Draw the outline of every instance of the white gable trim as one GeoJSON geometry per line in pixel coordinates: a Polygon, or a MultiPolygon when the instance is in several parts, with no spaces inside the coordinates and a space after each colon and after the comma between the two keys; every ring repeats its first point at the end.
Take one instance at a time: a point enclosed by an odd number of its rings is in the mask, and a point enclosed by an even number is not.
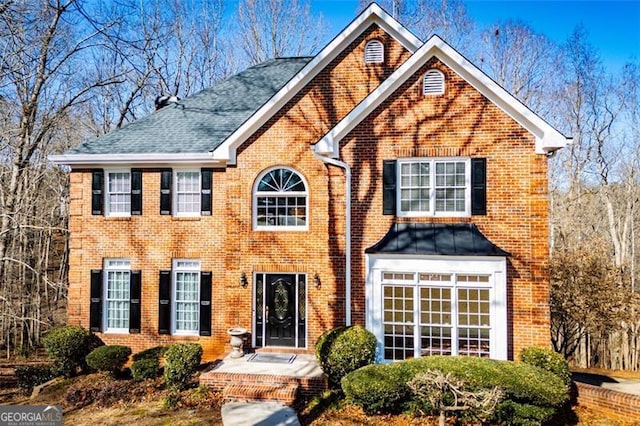
{"type": "Polygon", "coordinates": [[[440,38],[434,35],[400,67],[321,139],[316,144],[314,148],[317,153],[337,158],[339,154],[339,142],[376,108],[399,88],[408,78],[416,73],[430,58],[435,56],[511,117],[523,127],[535,136],[535,152],[542,154],[549,153],[564,147],[572,139],[565,136],[528,108],[440,38]]]}
{"type": "Polygon", "coordinates": [[[277,93],[211,153],[214,160],[227,161],[231,164],[236,164],[236,149],[265,123],[304,87],[366,29],[372,24],[376,24],[392,36],[404,47],[413,53],[423,44],[419,39],[376,4],[374,3],[369,6],[323,49],[277,93]]]}

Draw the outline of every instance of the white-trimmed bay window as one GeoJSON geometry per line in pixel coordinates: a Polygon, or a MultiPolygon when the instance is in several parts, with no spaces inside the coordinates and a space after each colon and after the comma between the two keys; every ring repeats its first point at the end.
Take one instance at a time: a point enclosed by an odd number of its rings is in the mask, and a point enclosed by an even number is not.
{"type": "Polygon", "coordinates": [[[131,213],[131,173],[128,171],[106,171],[105,200],[105,212],[107,216],[129,216],[131,213]]]}
{"type": "Polygon", "coordinates": [[[367,326],[377,337],[379,344],[379,356],[381,360],[392,361],[430,355],[463,355],[503,359],[507,358],[506,309],[506,262],[504,258],[463,260],[450,260],[436,256],[417,258],[384,258],[372,255],[369,259],[369,268],[367,284],[367,326]]]}
{"type": "Polygon", "coordinates": [[[200,315],[199,311],[200,301],[200,261],[188,259],[174,259],[173,264],[173,304],[172,308],[174,321],[173,324],[173,334],[199,335],[199,322],[200,315]]]}
{"type": "Polygon", "coordinates": [[[411,158],[411,159],[398,159],[397,175],[398,188],[397,195],[398,216],[469,216],[471,212],[470,158],[458,158],[445,159],[439,158],[411,158]]]}
{"type": "Polygon", "coordinates": [[[177,170],[175,173],[175,204],[174,209],[176,216],[199,216],[201,211],[201,174],[199,170],[177,170]]]}
{"type": "Polygon", "coordinates": [[[254,229],[265,230],[308,230],[308,206],[307,187],[301,175],[289,168],[274,168],[263,172],[256,181],[253,204],[254,229]]]}
{"type": "Polygon", "coordinates": [[[105,332],[129,333],[130,307],[131,262],[127,259],[105,259],[104,264],[104,307],[103,311],[104,319],[104,326],[103,328],[105,332]]]}

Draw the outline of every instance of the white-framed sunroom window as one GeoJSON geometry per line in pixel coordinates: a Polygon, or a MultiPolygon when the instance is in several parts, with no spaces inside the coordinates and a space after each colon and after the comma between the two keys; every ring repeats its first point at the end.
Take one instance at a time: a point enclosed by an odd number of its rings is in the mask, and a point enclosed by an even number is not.
{"type": "Polygon", "coordinates": [[[374,257],[370,259],[367,287],[369,304],[367,308],[367,326],[377,337],[379,344],[380,360],[393,361],[429,355],[463,355],[503,359],[507,358],[506,313],[506,261],[502,258],[466,261],[438,259],[435,255],[429,259],[395,260],[374,257]]]}
{"type": "Polygon", "coordinates": [[[284,230],[308,230],[308,197],[307,186],[302,176],[295,170],[285,167],[276,167],[265,171],[258,176],[254,188],[253,206],[254,229],[275,231],[284,230]]]}
{"type": "Polygon", "coordinates": [[[199,170],[176,170],[174,173],[175,190],[174,205],[174,211],[176,216],[199,216],[201,213],[201,174],[199,170]]]}
{"type": "Polygon", "coordinates": [[[131,265],[130,260],[126,259],[104,259],[104,297],[105,303],[103,311],[104,328],[105,332],[123,333],[129,333],[129,325],[131,265]]]}
{"type": "Polygon", "coordinates": [[[397,179],[399,186],[397,203],[399,216],[443,216],[458,217],[469,216],[471,211],[470,158],[408,158],[398,160],[397,179]]]}
{"type": "Polygon", "coordinates": [[[130,170],[111,170],[106,171],[105,200],[105,212],[106,216],[130,216],[131,210],[131,175],[130,170]]]}
{"type": "Polygon", "coordinates": [[[174,259],[172,271],[173,295],[172,318],[174,318],[172,334],[183,335],[199,335],[200,278],[201,266],[199,260],[187,259],[174,259]]]}

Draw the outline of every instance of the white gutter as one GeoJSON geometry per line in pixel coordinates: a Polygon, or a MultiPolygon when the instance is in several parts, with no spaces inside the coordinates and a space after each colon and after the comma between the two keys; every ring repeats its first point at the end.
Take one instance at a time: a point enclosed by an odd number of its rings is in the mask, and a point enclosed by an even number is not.
{"type": "Polygon", "coordinates": [[[203,153],[147,153],[143,154],[139,153],[121,154],[73,154],[51,155],[47,157],[54,164],[71,166],[72,168],[93,167],[100,165],[130,165],[143,166],[173,165],[177,164],[186,165],[207,164],[205,165],[225,166],[224,162],[212,160],[211,154],[208,152],[203,153]]]}
{"type": "Polygon", "coordinates": [[[345,231],[345,318],[345,326],[351,326],[351,170],[350,166],[346,163],[332,158],[326,157],[315,152],[313,145],[312,147],[313,153],[315,158],[325,163],[333,165],[345,169],[346,187],[345,191],[346,201],[346,207],[345,212],[346,216],[345,231]]]}

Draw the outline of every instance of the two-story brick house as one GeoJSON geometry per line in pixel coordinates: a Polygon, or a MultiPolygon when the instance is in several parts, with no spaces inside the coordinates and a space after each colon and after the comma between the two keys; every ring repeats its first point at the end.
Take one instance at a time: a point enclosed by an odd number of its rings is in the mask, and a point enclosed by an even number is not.
{"type": "Polygon", "coordinates": [[[149,116],[51,159],[71,167],[69,322],[92,328],[106,343],[130,345],[135,350],[176,341],[199,341],[209,355],[228,342],[227,328],[238,326],[248,328],[252,347],[286,351],[312,351],[321,332],[345,324],[363,324],[379,338],[380,359],[391,360],[428,354],[465,354],[505,359],[514,357],[524,347],[549,345],[547,163],[549,154],[565,145],[568,139],[523,105],[436,35],[423,43],[376,5],[370,6],[314,57],[276,59],[250,68],[207,90],[164,107],[149,116]]]}

